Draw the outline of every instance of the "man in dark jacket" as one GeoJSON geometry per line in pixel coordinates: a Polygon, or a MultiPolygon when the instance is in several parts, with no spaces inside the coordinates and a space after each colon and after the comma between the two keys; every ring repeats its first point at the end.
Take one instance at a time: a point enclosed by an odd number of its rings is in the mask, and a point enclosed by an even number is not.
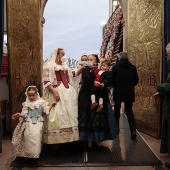
{"type": "Polygon", "coordinates": [[[138,83],[139,80],[137,71],[135,66],[130,63],[126,52],[122,52],[120,53],[119,54],[119,59],[120,59],[116,65],[114,67],[113,65],[111,76],[111,85],[112,85],[114,89],[113,94],[113,100],[115,103],[114,108],[114,112],[118,128],[119,128],[120,110],[121,106],[121,102],[124,102],[125,104],[125,110],[130,128],[131,134],[131,138],[134,139],[136,138],[136,127],[135,120],[132,108],[134,100],[135,100],[135,87],[138,83]]]}

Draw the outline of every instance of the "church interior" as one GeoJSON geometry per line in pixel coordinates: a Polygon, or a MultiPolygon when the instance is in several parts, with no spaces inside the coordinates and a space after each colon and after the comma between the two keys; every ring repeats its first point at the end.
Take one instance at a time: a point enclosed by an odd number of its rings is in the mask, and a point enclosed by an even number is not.
{"type": "Polygon", "coordinates": [[[36,85],[41,97],[43,92],[42,80],[43,58],[43,26],[45,23],[44,13],[46,5],[50,0],[3,0],[0,6],[0,34],[1,32],[0,63],[1,70],[0,77],[0,113],[1,117],[0,126],[0,170],[19,169],[27,170],[36,169],[50,169],[93,170],[97,169],[106,170],[158,170],[169,169],[165,166],[165,162],[170,162],[170,154],[160,154],[161,133],[162,123],[162,102],[160,99],[156,100],[153,95],[157,90],[156,88],[158,84],[165,82],[168,76],[168,65],[166,61],[166,46],[170,40],[170,4],[169,0],[117,0],[117,5],[113,9],[112,5],[114,0],[109,1],[110,6],[109,10],[110,14],[110,18],[103,27],[103,32],[100,51],[100,59],[106,58],[116,62],[116,55],[122,51],[127,51],[130,60],[137,68],[139,76],[139,83],[135,89],[136,95],[136,99],[134,105],[135,120],[137,128],[137,139],[134,141],[129,138],[130,134],[126,115],[122,104],[121,113],[120,132],[118,136],[115,140],[102,142],[103,149],[100,151],[89,151],[82,146],[79,142],[62,144],[57,146],[44,146],[40,159],[31,159],[14,157],[12,151],[11,140],[13,132],[18,123],[17,119],[12,121],[11,116],[15,113],[20,112],[22,103],[25,99],[25,90],[28,85],[36,85]]]}

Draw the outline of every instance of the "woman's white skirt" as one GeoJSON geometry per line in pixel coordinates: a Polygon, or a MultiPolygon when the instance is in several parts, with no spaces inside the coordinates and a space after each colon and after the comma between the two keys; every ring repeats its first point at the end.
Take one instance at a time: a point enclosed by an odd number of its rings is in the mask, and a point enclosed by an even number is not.
{"type": "MultiPolygon", "coordinates": [[[[60,99],[58,103],[52,108],[48,116],[49,117],[45,116],[44,125],[44,131],[43,142],[49,144],[53,144],[70,142],[79,140],[78,123],[78,114],[77,93],[75,89],[70,85],[69,84],[69,88],[65,88],[65,87],[62,82],[58,87],[54,88],[58,93],[60,97],[60,99]]],[[[49,107],[54,100],[54,96],[50,91],[46,90],[43,96],[43,99],[47,101],[49,105],[49,107]]]]}
{"type": "Polygon", "coordinates": [[[13,134],[12,142],[13,152],[15,156],[33,158],[39,158],[41,152],[42,142],[43,126],[43,122],[39,122],[39,120],[36,124],[32,124],[32,120],[28,121],[30,122],[25,122],[24,119],[21,119],[18,124],[13,134]]]}

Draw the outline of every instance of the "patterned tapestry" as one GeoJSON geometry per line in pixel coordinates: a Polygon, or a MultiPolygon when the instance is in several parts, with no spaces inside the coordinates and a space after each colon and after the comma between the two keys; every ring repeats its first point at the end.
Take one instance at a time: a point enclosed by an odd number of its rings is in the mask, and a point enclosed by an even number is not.
{"type": "Polygon", "coordinates": [[[115,11],[111,16],[105,26],[103,32],[103,39],[100,53],[100,57],[101,59],[106,58],[112,60],[113,62],[116,57],[115,55],[120,52],[120,48],[123,36],[123,25],[124,23],[123,18],[123,14],[121,6],[119,5],[115,11]]]}

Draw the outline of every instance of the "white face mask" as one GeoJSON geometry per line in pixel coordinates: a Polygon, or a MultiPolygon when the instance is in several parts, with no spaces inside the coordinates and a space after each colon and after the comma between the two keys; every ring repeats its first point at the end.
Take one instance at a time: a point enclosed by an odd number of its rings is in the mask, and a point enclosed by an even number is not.
{"type": "Polygon", "coordinates": [[[80,65],[86,66],[90,68],[94,67],[93,66],[93,63],[87,61],[83,61],[79,63],[81,64],[80,65]]]}
{"type": "Polygon", "coordinates": [[[67,58],[68,57],[64,56],[61,58],[61,61],[62,63],[66,62],[67,58]]]}

